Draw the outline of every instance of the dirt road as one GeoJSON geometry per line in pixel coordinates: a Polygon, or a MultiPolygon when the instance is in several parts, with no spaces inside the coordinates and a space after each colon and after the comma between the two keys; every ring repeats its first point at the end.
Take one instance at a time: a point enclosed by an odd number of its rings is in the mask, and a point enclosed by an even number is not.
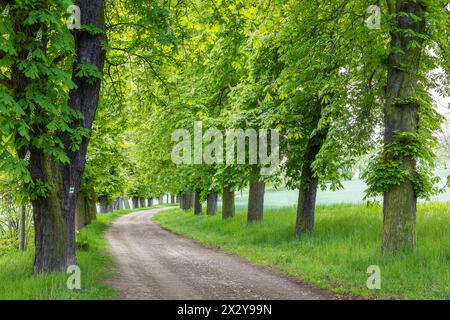
{"type": "Polygon", "coordinates": [[[294,300],[333,299],[332,295],[325,291],[292,280],[261,267],[253,265],[235,256],[205,247],[195,242],[170,232],[151,221],[151,217],[161,209],[133,213],[119,218],[108,231],[107,237],[113,254],[118,266],[117,274],[110,280],[110,284],[117,289],[120,299],[131,299],[212,300],[216,299],[227,300],[239,299],[244,300],[263,300],[267,299],[282,300],[294,300]]]}

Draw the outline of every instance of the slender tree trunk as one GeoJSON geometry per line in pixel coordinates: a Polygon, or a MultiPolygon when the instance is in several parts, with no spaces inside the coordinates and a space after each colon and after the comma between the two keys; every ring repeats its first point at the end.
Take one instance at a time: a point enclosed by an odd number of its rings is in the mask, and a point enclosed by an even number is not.
{"type": "Polygon", "coordinates": [[[175,199],[175,195],[171,195],[171,202],[169,203],[174,204],[176,203],[175,199]]]}
{"type": "Polygon", "coordinates": [[[213,189],[208,195],[207,200],[207,215],[208,215],[212,216],[217,214],[218,195],[217,194],[213,189]]]}
{"type": "Polygon", "coordinates": [[[181,210],[185,210],[185,205],[186,207],[185,203],[186,199],[186,195],[187,194],[183,193],[179,196],[180,201],[179,204],[181,210]]]}
{"type": "Polygon", "coordinates": [[[145,208],[146,207],[146,203],[144,198],[140,198],[140,208],[145,208]]]}
{"type": "Polygon", "coordinates": [[[315,213],[316,199],[319,179],[314,176],[312,165],[321,148],[323,143],[323,139],[321,142],[310,144],[308,147],[305,161],[303,165],[299,194],[297,210],[296,233],[298,236],[306,233],[313,233],[315,225],[315,213]]]}
{"type": "MultiPolygon", "coordinates": [[[[412,33],[406,31],[411,30],[419,34],[424,34],[426,29],[425,16],[425,6],[421,1],[405,0],[400,2],[397,8],[397,14],[404,12],[406,15],[398,15],[394,24],[398,30],[391,33],[392,40],[391,44],[392,52],[389,57],[388,70],[388,81],[386,91],[385,118],[385,147],[394,141],[398,141],[398,133],[418,133],[418,111],[420,106],[416,98],[422,49],[420,45],[424,42],[420,37],[409,35],[412,33]],[[413,15],[423,20],[409,18],[408,15],[413,15]],[[410,46],[414,43],[418,43],[419,45],[410,46]]],[[[386,163],[394,159],[401,162],[401,169],[411,174],[397,185],[392,185],[384,195],[384,231],[382,248],[384,252],[396,252],[416,245],[416,221],[417,199],[412,179],[417,173],[416,162],[411,155],[395,156],[386,152],[385,155],[386,163]]]]}
{"type": "Polygon", "coordinates": [[[264,202],[265,186],[265,182],[261,180],[260,169],[258,165],[253,165],[251,171],[250,186],[248,204],[248,224],[255,223],[261,223],[263,220],[264,202]]]}
{"type": "Polygon", "coordinates": [[[196,192],[194,196],[194,214],[197,215],[202,215],[202,205],[201,196],[200,192],[196,192]]]}
{"type": "Polygon", "coordinates": [[[19,248],[22,252],[26,250],[26,207],[24,204],[21,208],[21,212],[20,229],[20,241],[19,248]]]}
{"type": "Polygon", "coordinates": [[[312,117],[311,128],[315,128],[316,134],[309,139],[305,153],[305,157],[303,163],[299,189],[299,193],[297,211],[295,234],[300,235],[314,232],[315,224],[315,213],[316,199],[319,180],[315,175],[312,166],[317,156],[320,152],[329,132],[329,128],[322,128],[319,132],[319,125],[323,111],[327,106],[318,101],[317,106],[314,111],[316,112],[312,117]]]}
{"type": "Polygon", "coordinates": [[[222,205],[222,215],[223,219],[227,219],[232,218],[235,216],[235,192],[231,188],[227,186],[223,188],[222,205]]]}
{"type": "Polygon", "coordinates": [[[164,196],[159,196],[158,200],[159,204],[159,205],[164,204],[164,196]]]}

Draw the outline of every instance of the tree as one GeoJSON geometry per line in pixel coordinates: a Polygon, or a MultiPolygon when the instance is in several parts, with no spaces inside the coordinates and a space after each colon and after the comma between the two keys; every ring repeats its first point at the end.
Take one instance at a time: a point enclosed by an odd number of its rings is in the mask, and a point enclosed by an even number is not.
{"type": "Polygon", "coordinates": [[[18,3],[11,1],[2,1],[10,6],[9,14],[2,24],[1,32],[10,34],[1,50],[1,57],[8,63],[4,65],[8,73],[2,75],[3,86],[1,93],[2,103],[8,107],[2,117],[1,138],[18,151],[16,156],[3,152],[2,159],[11,169],[21,173],[29,191],[34,210],[35,240],[36,253],[34,270],[36,274],[66,270],[67,266],[76,264],[75,245],[75,209],[84,167],[89,133],[97,106],[104,53],[102,48],[103,2],[81,0],[76,3],[83,13],[81,23],[84,27],[73,32],[74,46],[72,46],[66,25],[60,18],[60,12],[66,12],[65,1],[26,1],[18,3]],[[73,70],[71,62],[72,52],[74,56],[73,70]]]}
{"type": "Polygon", "coordinates": [[[437,179],[432,177],[435,157],[432,150],[436,142],[433,134],[439,127],[441,118],[433,108],[433,102],[429,95],[430,89],[436,86],[436,79],[430,72],[439,65],[448,72],[448,14],[445,1],[422,1],[402,0],[394,1],[386,0],[389,16],[389,42],[388,49],[389,55],[385,65],[387,72],[384,115],[385,119],[385,129],[383,149],[370,168],[372,172],[368,179],[371,186],[368,193],[384,195],[384,230],[382,247],[384,252],[396,252],[416,246],[416,223],[417,197],[427,198],[438,190],[433,186],[437,179]]]}

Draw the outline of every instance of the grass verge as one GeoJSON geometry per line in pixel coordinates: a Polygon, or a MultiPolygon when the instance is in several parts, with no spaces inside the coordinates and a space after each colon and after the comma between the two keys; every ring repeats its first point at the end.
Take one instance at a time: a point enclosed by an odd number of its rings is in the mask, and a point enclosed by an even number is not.
{"type": "Polygon", "coordinates": [[[98,300],[115,298],[115,291],[105,283],[114,269],[113,259],[107,252],[107,242],[105,238],[105,233],[114,220],[125,214],[140,210],[122,210],[103,215],[98,215],[96,220],[81,231],[81,237],[88,245],[88,251],[77,251],[78,262],[81,272],[81,283],[82,289],[78,291],[72,291],[68,289],[66,284],[69,275],[62,273],[58,273],[36,277],[32,275],[33,270],[34,248],[30,247],[25,253],[16,252],[7,254],[0,257],[0,300],[98,300]]]}
{"type": "Polygon", "coordinates": [[[321,206],[316,209],[316,234],[299,238],[294,236],[295,211],[291,208],[266,211],[263,225],[247,225],[245,212],[239,212],[233,220],[223,221],[220,216],[211,217],[205,216],[196,217],[190,212],[186,213],[179,210],[162,211],[154,217],[154,221],[173,231],[187,236],[207,245],[218,247],[227,252],[236,254],[254,263],[271,267],[291,276],[302,279],[337,293],[352,293],[375,299],[450,299],[450,204],[429,204],[419,206],[417,221],[418,247],[414,252],[406,252],[396,256],[382,256],[380,250],[382,231],[382,216],[380,207],[367,207],[363,205],[345,205],[321,206]],[[367,289],[368,267],[374,265],[379,266],[381,270],[381,290],[373,291],[367,289]]]}

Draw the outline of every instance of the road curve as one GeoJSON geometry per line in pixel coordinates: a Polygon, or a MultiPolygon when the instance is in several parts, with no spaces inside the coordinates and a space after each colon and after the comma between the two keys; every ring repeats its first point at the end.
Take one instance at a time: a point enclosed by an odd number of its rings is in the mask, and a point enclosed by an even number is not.
{"type": "Polygon", "coordinates": [[[162,228],[150,219],[163,208],[129,214],[115,221],[107,233],[107,238],[118,269],[108,283],[118,291],[119,299],[130,300],[248,300],[326,300],[335,298],[332,294],[307,284],[301,283],[275,273],[265,268],[253,265],[233,255],[227,254],[204,246],[196,242],[175,234],[162,228]]]}

